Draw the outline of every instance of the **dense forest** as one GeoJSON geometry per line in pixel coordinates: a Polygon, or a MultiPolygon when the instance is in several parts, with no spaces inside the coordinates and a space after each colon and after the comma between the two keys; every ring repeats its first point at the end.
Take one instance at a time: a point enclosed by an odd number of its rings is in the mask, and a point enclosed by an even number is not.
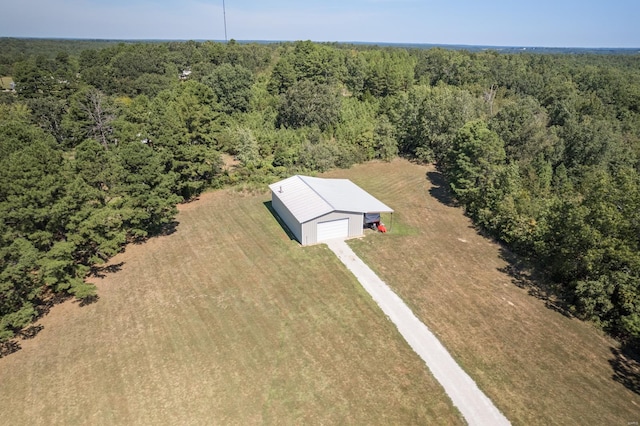
{"type": "Polygon", "coordinates": [[[376,159],[387,161],[400,155],[420,162],[434,162],[446,178],[457,201],[480,228],[536,267],[549,283],[547,290],[573,315],[591,321],[626,342],[640,341],[640,55],[543,54],[388,47],[302,42],[263,44],[200,42],[83,42],[0,39],[0,76],[13,78],[15,89],[0,92],[0,342],[7,341],[45,311],[55,298],[72,296],[88,302],[97,297],[95,288],[84,280],[126,245],[171,230],[178,203],[189,201],[208,188],[239,184],[258,187],[295,173],[312,173],[376,159]],[[233,158],[237,164],[233,170],[224,167],[223,158],[233,158]]]}

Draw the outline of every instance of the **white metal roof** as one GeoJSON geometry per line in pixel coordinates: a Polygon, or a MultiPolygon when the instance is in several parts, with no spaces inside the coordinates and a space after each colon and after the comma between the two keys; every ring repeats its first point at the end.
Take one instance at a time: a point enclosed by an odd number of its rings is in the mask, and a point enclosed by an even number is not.
{"type": "Polygon", "coordinates": [[[333,211],[359,212],[364,213],[393,212],[393,210],[352,182],[347,179],[327,179],[297,175],[269,185],[274,194],[283,202],[300,223],[303,223],[333,211]]]}

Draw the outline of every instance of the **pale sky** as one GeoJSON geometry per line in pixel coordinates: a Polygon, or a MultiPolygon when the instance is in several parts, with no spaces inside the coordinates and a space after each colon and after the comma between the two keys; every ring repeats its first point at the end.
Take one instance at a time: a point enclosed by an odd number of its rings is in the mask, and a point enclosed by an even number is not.
{"type": "MultiPolygon", "coordinates": [[[[258,1],[254,0],[224,0],[226,8],[227,36],[237,40],[310,40],[314,41],[416,43],[504,46],[577,47],[615,47],[640,48],[640,0],[540,0],[528,1],[487,0],[482,2],[469,0],[299,0],[258,1]]],[[[0,37],[29,37],[117,39],[225,40],[222,0],[0,0],[0,37]]]]}

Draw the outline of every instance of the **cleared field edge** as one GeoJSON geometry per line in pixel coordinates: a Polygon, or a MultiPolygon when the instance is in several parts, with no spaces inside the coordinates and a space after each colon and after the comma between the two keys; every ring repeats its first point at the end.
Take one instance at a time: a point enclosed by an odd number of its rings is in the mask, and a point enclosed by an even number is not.
{"type": "Polygon", "coordinates": [[[416,236],[374,235],[370,238],[348,241],[353,250],[406,301],[419,318],[432,329],[455,358],[513,423],[520,424],[574,424],[578,419],[596,424],[611,424],[632,421],[640,410],[640,396],[624,386],[625,378],[618,377],[617,363],[619,350],[617,343],[589,324],[565,317],[517,286],[514,278],[505,273],[507,261],[502,255],[500,245],[480,235],[447,194],[444,182],[432,166],[416,166],[400,159],[390,164],[370,164],[343,171],[330,171],[327,176],[351,179],[400,213],[409,228],[417,231],[416,236]]]}
{"type": "Polygon", "coordinates": [[[308,423],[395,424],[420,423],[463,424],[460,416],[437,384],[354,279],[324,246],[302,248],[288,238],[265,206],[265,194],[243,194],[225,190],[204,194],[198,202],[181,206],[176,233],[129,247],[112,260],[120,269],[98,280],[100,302],[81,308],[71,302],[55,307],[43,321],[45,329],[19,352],[0,361],[0,405],[9,424],[69,424],[78,423],[111,424],[258,423],[308,423]]]}
{"type": "MultiPolygon", "coordinates": [[[[640,404],[639,397],[612,378],[615,343],[584,323],[562,317],[515,285],[505,273],[495,273],[504,266],[497,245],[478,236],[460,211],[438,200],[426,175],[434,170],[399,160],[390,164],[376,163],[331,172],[326,175],[351,179],[396,210],[395,218],[412,230],[411,235],[373,234],[348,243],[410,306],[417,316],[429,326],[463,367],[515,424],[623,424],[637,420],[640,404]]],[[[188,239],[206,238],[225,248],[233,248],[228,257],[234,262],[252,256],[271,262],[264,254],[275,247],[282,256],[291,258],[295,270],[301,262],[315,260],[314,269],[324,270],[330,262],[317,247],[303,249],[291,241],[266,212],[267,192],[257,197],[239,193],[228,199],[225,191],[203,194],[202,203],[210,196],[220,203],[241,203],[246,220],[201,214],[206,227],[214,226],[222,235],[201,234],[184,228],[203,226],[182,219],[176,234],[126,249],[124,268],[100,282],[101,302],[81,309],[67,302],[43,320],[46,328],[34,339],[24,342],[24,350],[0,361],[0,405],[11,424],[79,423],[89,415],[106,423],[146,424],[140,415],[148,412],[160,424],[186,420],[175,416],[187,408],[200,419],[210,419],[211,412],[222,413],[216,419],[249,423],[276,421],[277,417],[308,421],[303,412],[316,413],[294,396],[285,401],[281,397],[295,392],[282,386],[273,389],[269,400],[277,404],[250,410],[218,394],[243,388],[198,388],[204,382],[215,382],[214,372],[202,373],[197,366],[214,364],[219,374],[225,373],[225,360],[204,354],[211,340],[195,338],[202,333],[213,333],[208,320],[216,318],[197,288],[189,285],[181,302],[193,314],[186,325],[175,324],[180,317],[171,307],[176,293],[164,293],[152,268],[144,270],[148,276],[135,298],[122,292],[123,287],[140,285],[127,271],[147,255],[162,267],[175,261],[175,254],[162,258],[162,246],[179,246],[179,234],[188,239]],[[168,345],[176,373],[155,378],[165,359],[157,359],[152,342],[143,340],[145,328],[136,321],[137,315],[158,318],[157,329],[181,343],[187,330],[195,326],[186,342],[199,348],[190,355],[168,345]],[[110,332],[126,315],[127,334],[108,347],[102,339],[92,340],[87,336],[98,331],[97,337],[111,337],[110,332]],[[143,386],[126,367],[141,364],[141,353],[157,368],[134,373],[143,386]],[[145,401],[152,387],[177,381],[175,392],[156,387],[158,401],[145,401]],[[187,383],[180,375],[199,377],[199,382],[187,383]],[[68,359],[79,360],[75,369],[69,369],[68,359]],[[190,370],[180,361],[186,358],[194,368],[190,370]],[[135,340],[139,353],[127,344],[135,340]],[[177,390],[192,398],[176,397],[177,390]],[[243,237],[247,232],[254,237],[248,242],[243,237]],[[166,313],[172,321],[160,321],[166,313]],[[115,359],[121,369],[111,368],[115,359]],[[72,323],[66,332],[58,331],[72,323]],[[240,200],[253,200],[245,205],[240,200]]],[[[317,418],[351,420],[365,418],[346,398],[338,399],[331,411],[326,405],[317,418]]],[[[436,413],[451,413],[450,405],[437,388],[424,396],[431,409],[431,422],[450,423],[450,414],[432,416],[436,413]]],[[[296,375],[297,356],[280,356],[290,368],[271,381],[275,384],[302,383],[314,374],[313,369],[296,375]]],[[[399,386],[391,395],[410,393],[414,374],[410,363],[391,367],[399,386]]],[[[192,259],[174,268],[178,277],[204,260],[208,268],[217,262],[209,249],[189,252],[192,259]]],[[[293,345],[306,344],[305,357],[315,349],[304,329],[279,328],[293,345]]],[[[264,303],[251,298],[251,291],[240,292],[243,309],[264,303]]],[[[217,309],[235,299],[220,289],[215,298],[217,309]]],[[[371,352],[373,340],[349,335],[371,352]]],[[[342,323],[338,329],[349,330],[372,326],[365,321],[354,326],[342,323]]],[[[272,298],[270,306],[283,312],[283,298],[272,298]]],[[[310,318],[336,318],[335,311],[330,310],[310,318]]],[[[228,333],[222,340],[245,351],[228,333]]],[[[242,276],[244,268],[227,271],[229,276],[242,276]]],[[[329,322],[323,332],[332,335],[336,324],[329,322]]],[[[310,358],[305,358],[304,368],[319,365],[310,358]]],[[[389,423],[391,414],[370,423],[389,423]]],[[[363,367],[354,363],[347,377],[363,367]]],[[[196,203],[185,206],[185,210],[202,208],[196,203]]],[[[243,331],[251,330],[251,323],[245,319],[243,331]]],[[[406,420],[413,413],[402,408],[406,420]]],[[[369,366],[373,378],[377,363],[369,366]]],[[[322,305],[309,311],[322,313],[322,305]]],[[[410,423],[420,423],[415,413],[410,423]]],[[[369,415],[380,414],[374,406],[369,415]]],[[[326,300],[310,294],[311,300],[326,300]]],[[[373,394],[379,389],[364,387],[373,394]]],[[[340,348],[341,357],[350,356],[340,348]]],[[[307,288],[301,280],[297,285],[307,288]]]]}

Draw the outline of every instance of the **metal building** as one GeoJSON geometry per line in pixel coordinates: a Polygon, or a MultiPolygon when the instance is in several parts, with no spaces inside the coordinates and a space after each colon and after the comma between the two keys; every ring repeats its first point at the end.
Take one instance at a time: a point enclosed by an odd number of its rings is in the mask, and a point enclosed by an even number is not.
{"type": "Polygon", "coordinates": [[[392,209],[347,179],[327,179],[296,175],[268,186],[272,193],[272,207],[298,241],[303,245],[309,245],[336,238],[348,238],[363,235],[364,215],[368,213],[393,213],[392,209]]]}

